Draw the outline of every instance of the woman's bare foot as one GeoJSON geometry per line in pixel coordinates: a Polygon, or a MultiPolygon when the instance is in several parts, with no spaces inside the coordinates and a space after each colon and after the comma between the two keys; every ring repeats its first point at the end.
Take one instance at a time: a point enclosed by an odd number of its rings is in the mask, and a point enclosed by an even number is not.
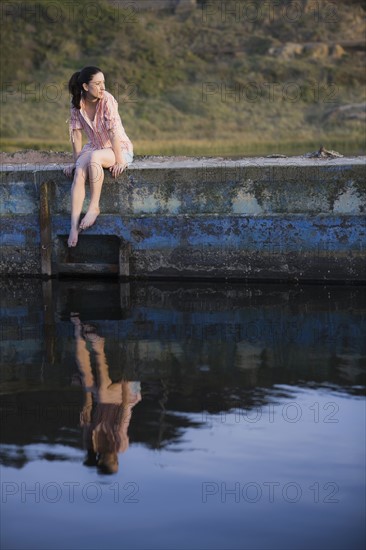
{"type": "Polygon", "coordinates": [[[100,208],[92,208],[94,209],[89,209],[88,211],[80,223],[80,229],[84,230],[92,226],[95,222],[100,212],[100,208]]]}
{"type": "Polygon", "coordinates": [[[74,336],[77,340],[78,339],[82,338],[82,324],[80,320],[79,315],[78,313],[71,312],[70,315],[70,320],[74,326],[74,336]]]}
{"type": "Polygon", "coordinates": [[[68,246],[71,247],[76,247],[78,241],[79,231],[77,228],[71,228],[68,240],[68,246]]]}
{"type": "Polygon", "coordinates": [[[81,322],[79,317],[79,313],[77,312],[70,312],[70,318],[71,322],[75,325],[81,325],[81,322]]]}

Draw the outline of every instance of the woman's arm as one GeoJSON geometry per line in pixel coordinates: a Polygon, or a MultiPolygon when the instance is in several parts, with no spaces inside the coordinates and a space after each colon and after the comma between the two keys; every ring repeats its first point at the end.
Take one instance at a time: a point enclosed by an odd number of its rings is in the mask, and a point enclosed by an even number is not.
{"type": "Polygon", "coordinates": [[[75,168],[75,166],[78,156],[79,156],[82,149],[82,131],[78,129],[74,130],[71,130],[72,134],[72,144],[73,150],[74,164],[64,169],[64,172],[67,177],[71,177],[75,168]]]}
{"type": "Polygon", "coordinates": [[[79,130],[72,130],[73,134],[72,145],[73,149],[74,163],[76,163],[78,156],[79,156],[82,149],[82,131],[78,129],[79,130]]]}
{"type": "Polygon", "coordinates": [[[114,165],[110,167],[110,171],[115,178],[119,176],[123,172],[127,165],[123,157],[120,141],[114,130],[109,130],[109,135],[116,161],[114,165]]]}

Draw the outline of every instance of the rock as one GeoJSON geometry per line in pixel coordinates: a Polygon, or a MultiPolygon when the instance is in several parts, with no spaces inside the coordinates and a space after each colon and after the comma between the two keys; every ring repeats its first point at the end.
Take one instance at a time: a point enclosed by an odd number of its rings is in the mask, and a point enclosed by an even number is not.
{"type": "Polygon", "coordinates": [[[279,58],[285,60],[291,59],[302,54],[303,50],[303,44],[288,42],[281,46],[277,47],[272,47],[268,50],[268,54],[279,58]]]}
{"type": "Polygon", "coordinates": [[[343,158],[343,155],[335,151],[331,150],[326,150],[322,145],[319,150],[315,152],[307,153],[303,155],[306,158],[320,158],[324,159],[337,158],[343,158]]]}
{"type": "Polygon", "coordinates": [[[284,60],[288,60],[298,56],[305,56],[314,59],[324,59],[331,56],[334,59],[341,59],[346,53],[345,49],[339,44],[329,44],[321,42],[314,42],[304,43],[304,44],[288,42],[280,46],[273,46],[268,50],[268,54],[284,60]]]}
{"type": "Polygon", "coordinates": [[[314,59],[323,59],[329,56],[329,47],[327,44],[323,43],[308,43],[303,46],[303,53],[309,57],[313,58],[314,59]]]}
{"type": "Polygon", "coordinates": [[[344,56],[346,53],[345,49],[340,45],[338,44],[336,44],[332,46],[330,50],[330,54],[333,59],[338,59],[344,56]]]}

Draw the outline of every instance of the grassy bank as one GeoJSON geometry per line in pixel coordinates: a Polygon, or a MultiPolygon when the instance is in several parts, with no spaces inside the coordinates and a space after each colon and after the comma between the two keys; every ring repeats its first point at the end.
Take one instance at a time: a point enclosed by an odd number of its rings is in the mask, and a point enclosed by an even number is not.
{"type": "MultiPolygon", "coordinates": [[[[13,0],[1,26],[2,63],[0,68],[1,86],[1,150],[8,151],[25,148],[69,150],[67,124],[69,105],[67,82],[72,72],[88,64],[99,65],[106,74],[107,88],[117,98],[125,129],[133,142],[137,154],[228,155],[263,154],[274,152],[292,154],[316,149],[320,144],[352,154],[365,151],[365,91],[364,2],[332,2],[333,10],[313,9],[319,2],[303,2],[304,10],[295,17],[288,10],[289,2],[274,2],[270,18],[264,13],[254,21],[251,17],[223,17],[217,13],[205,12],[201,6],[181,14],[170,11],[146,12],[116,11],[116,3],[105,0],[94,0],[93,5],[98,14],[97,33],[92,20],[82,16],[89,3],[82,0],[74,2],[72,11],[66,11],[66,4],[60,0],[52,0],[52,13],[45,10],[46,0],[26,3],[35,9],[15,9],[25,3],[13,0]]],[[[254,2],[226,0],[226,8],[253,6],[254,2]]]]}
{"type": "MultiPolygon", "coordinates": [[[[244,141],[238,136],[228,140],[157,140],[151,141],[137,140],[134,144],[136,156],[156,155],[167,156],[216,156],[231,157],[260,156],[277,153],[288,155],[298,155],[317,150],[322,143],[327,149],[334,149],[345,155],[366,155],[366,146],[364,140],[346,140],[329,136],[325,136],[321,139],[310,141],[267,142],[255,141],[244,141]]],[[[13,152],[26,149],[60,151],[71,151],[70,145],[67,141],[25,140],[16,139],[0,141],[0,150],[6,152],[13,152]]]]}

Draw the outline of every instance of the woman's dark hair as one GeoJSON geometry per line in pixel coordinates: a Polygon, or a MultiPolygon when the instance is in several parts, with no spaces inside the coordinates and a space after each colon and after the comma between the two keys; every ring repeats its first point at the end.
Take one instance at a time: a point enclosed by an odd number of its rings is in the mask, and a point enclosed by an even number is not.
{"type": "Polygon", "coordinates": [[[80,109],[80,103],[82,95],[85,95],[85,91],[83,88],[83,83],[88,84],[94,75],[102,71],[98,67],[92,66],[88,66],[79,71],[75,72],[71,77],[68,85],[70,94],[72,95],[72,104],[75,108],[80,109]]]}

